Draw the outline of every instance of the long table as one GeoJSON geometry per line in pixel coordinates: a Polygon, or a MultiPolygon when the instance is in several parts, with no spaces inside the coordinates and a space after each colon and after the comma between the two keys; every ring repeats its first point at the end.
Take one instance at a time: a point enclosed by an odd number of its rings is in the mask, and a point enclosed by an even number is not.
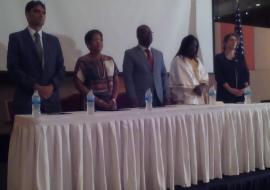
{"type": "Polygon", "coordinates": [[[21,115],[16,117],[10,143],[8,166],[8,190],[121,190],[135,190],[164,189],[169,188],[173,190],[175,185],[186,187],[196,184],[201,180],[206,183],[215,178],[220,178],[224,175],[237,175],[257,169],[264,169],[270,166],[270,104],[229,105],[207,106],[173,106],[154,109],[146,113],[143,109],[136,109],[113,112],[97,112],[93,115],[88,115],[83,112],[59,115],[43,115],[37,119],[29,115],[21,115]]]}

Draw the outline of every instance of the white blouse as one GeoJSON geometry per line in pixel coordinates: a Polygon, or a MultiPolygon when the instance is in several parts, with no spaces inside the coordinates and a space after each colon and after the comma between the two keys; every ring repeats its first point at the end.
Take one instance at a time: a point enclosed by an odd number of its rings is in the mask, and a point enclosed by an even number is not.
{"type": "Polygon", "coordinates": [[[171,63],[169,81],[169,86],[171,91],[171,95],[172,101],[177,103],[180,104],[205,104],[203,96],[199,96],[194,93],[193,90],[196,86],[202,83],[207,84],[208,84],[209,79],[208,78],[208,74],[204,66],[198,58],[198,74],[196,78],[192,65],[190,62],[190,60],[181,56],[175,56],[171,63]]]}

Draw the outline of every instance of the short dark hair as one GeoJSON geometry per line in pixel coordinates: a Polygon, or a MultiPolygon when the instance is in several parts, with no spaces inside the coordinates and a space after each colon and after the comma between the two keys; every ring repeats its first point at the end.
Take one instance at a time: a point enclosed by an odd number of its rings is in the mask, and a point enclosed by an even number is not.
{"type": "Polygon", "coordinates": [[[151,30],[149,26],[143,24],[143,25],[138,26],[136,32],[137,38],[139,36],[142,31],[146,28],[150,30],[151,30]]]}
{"type": "Polygon", "coordinates": [[[37,6],[41,6],[45,11],[46,9],[46,7],[44,3],[40,1],[36,1],[32,0],[33,1],[30,1],[26,4],[25,9],[25,13],[29,13],[31,10],[32,9],[37,6]]]}
{"type": "Polygon", "coordinates": [[[197,55],[199,48],[199,43],[198,39],[194,36],[193,35],[189,35],[185,37],[184,37],[182,41],[179,49],[176,55],[180,56],[180,55],[184,57],[188,57],[190,55],[189,48],[188,50],[189,45],[195,41],[197,44],[197,48],[196,55],[194,55],[195,57],[193,58],[197,57],[197,55]]]}
{"type": "Polygon", "coordinates": [[[238,40],[239,38],[238,34],[234,33],[229,33],[225,35],[223,39],[223,51],[225,51],[225,45],[228,41],[230,38],[231,37],[233,36],[234,37],[238,40]]]}
{"type": "Polygon", "coordinates": [[[103,36],[102,32],[96,29],[94,29],[89,31],[85,34],[84,40],[86,45],[90,44],[89,43],[93,38],[95,34],[99,34],[103,40],[103,36]]]}

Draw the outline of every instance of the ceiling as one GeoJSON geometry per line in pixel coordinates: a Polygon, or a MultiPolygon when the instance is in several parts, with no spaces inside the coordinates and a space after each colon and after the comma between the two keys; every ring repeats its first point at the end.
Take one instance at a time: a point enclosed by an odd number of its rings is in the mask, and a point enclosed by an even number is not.
{"type": "MultiPolygon", "coordinates": [[[[269,27],[270,29],[270,0],[239,0],[239,5],[242,15],[242,22],[244,25],[248,25],[264,27],[269,27]]],[[[237,5],[236,0],[213,0],[213,6],[214,20],[218,22],[226,22],[233,23],[234,21],[235,9],[236,11],[237,5]]]]}

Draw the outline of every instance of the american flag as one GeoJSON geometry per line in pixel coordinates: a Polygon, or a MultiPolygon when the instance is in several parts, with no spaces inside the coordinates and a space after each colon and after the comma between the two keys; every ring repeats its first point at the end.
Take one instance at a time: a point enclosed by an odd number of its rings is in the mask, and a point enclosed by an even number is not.
{"type": "Polygon", "coordinates": [[[237,7],[235,15],[235,32],[239,37],[239,42],[236,50],[238,54],[240,54],[244,55],[244,42],[242,29],[242,25],[241,14],[240,10],[239,3],[237,3],[237,7]]]}

